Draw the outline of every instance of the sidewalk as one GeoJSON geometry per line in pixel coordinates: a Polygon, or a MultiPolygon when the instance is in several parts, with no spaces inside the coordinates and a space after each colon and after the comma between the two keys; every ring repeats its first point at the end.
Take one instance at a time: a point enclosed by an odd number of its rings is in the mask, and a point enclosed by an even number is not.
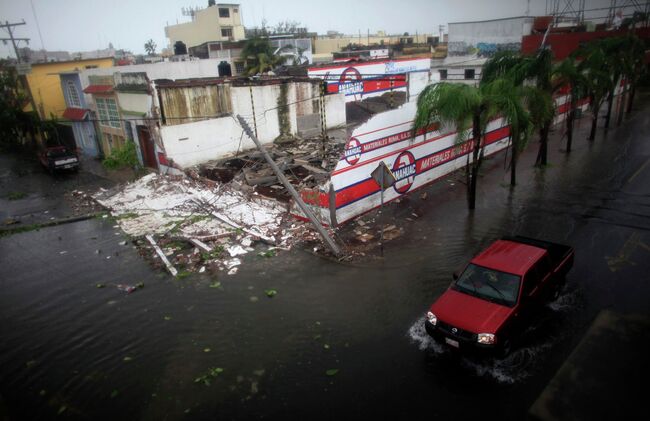
{"type": "Polygon", "coordinates": [[[647,354],[650,344],[650,319],[644,316],[618,314],[606,309],[599,314],[578,346],[567,359],[530,409],[529,413],[534,419],[547,420],[584,420],[634,418],[646,411],[646,389],[645,385],[650,374],[650,365],[647,359],[647,354]]]}

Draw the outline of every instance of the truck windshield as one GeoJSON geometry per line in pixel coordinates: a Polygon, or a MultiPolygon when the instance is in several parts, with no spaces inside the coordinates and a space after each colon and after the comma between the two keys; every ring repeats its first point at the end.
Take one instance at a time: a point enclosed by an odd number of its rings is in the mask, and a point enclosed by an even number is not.
{"type": "Polygon", "coordinates": [[[510,274],[479,266],[470,263],[463,273],[455,283],[452,288],[458,291],[484,299],[512,307],[516,304],[520,286],[520,277],[516,275],[510,274]]]}

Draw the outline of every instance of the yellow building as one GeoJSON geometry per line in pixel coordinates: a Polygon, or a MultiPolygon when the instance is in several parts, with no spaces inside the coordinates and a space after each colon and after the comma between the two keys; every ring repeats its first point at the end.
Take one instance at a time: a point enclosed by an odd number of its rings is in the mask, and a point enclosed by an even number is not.
{"type": "Polygon", "coordinates": [[[187,49],[211,41],[237,41],[245,38],[245,34],[244,27],[241,22],[241,9],[239,4],[217,4],[203,9],[193,11],[192,21],[190,22],[167,26],[165,28],[165,32],[166,36],[169,40],[169,47],[173,49],[176,42],[180,41],[184,43],[187,49]]]}
{"type": "MultiPolygon", "coordinates": [[[[94,68],[104,68],[113,66],[113,58],[108,57],[104,58],[43,63],[33,63],[31,73],[27,75],[28,83],[37,108],[38,113],[41,119],[49,119],[53,116],[57,118],[61,118],[66,108],[64,96],[61,87],[61,82],[58,74],[64,72],[79,71],[94,68]]],[[[31,105],[28,105],[25,110],[31,110],[31,105]]]]}

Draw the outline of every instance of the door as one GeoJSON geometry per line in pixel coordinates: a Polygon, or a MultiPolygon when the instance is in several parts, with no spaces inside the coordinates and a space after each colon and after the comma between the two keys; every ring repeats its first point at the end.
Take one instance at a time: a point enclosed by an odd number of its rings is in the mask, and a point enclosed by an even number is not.
{"type": "Polygon", "coordinates": [[[142,154],[143,162],[144,166],[155,169],[158,169],[158,165],[156,160],[154,144],[149,131],[147,127],[143,126],[138,126],[137,128],[140,147],[142,154]]]}

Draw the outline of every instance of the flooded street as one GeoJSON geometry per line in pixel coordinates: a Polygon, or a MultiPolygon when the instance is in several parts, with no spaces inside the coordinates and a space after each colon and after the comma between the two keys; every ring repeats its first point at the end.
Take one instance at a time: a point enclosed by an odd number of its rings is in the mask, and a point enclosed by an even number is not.
{"type": "MultiPolygon", "coordinates": [[[[602,308],[649,315],[650,287],[647,282],[650,252],[650,165],[650,96],[639,94],[634,114],[618,128],[600,130],[594,143],[587,142],[589,118],[580,120],[571,155],[561,152],[560,127],[552,134],[549,168],[533,169],[538,143],[532,143],[520,159],[517,188],[510,190],[503,152],[486,161],[479,181],[477,207],[472,215],[467,210],[462,174],[453,174],[427,187],[425,201],[417,191],[409,199],[387,207],[386,221],[403,225],[406,234],[386,244],[383,258],[341,264],[296,248],[269,258],[249,252],[237,275],[214,278],[200,273],[179,280],[150,267],[128,240],[111,219],[98,218],[0,238],[0,396],[0,416],[19,419],[141,419],[383,419],[466,418],[487,410],[493,416],[520,420],[602,308]],[[538,323],[528,329],[512,354],[502,361],[458,356],[431,342],[423,327],[424,312],[451,282],[451,275],[493,240],[512,233],[573,245],[577,256],[560,299],[548,305],[538,323]],[[140,284],[145,286],[129,294],[116,288],[118,284],[140,284]],[[405,222],[415,209],[420,217],[405,222]],[[273,289],[278,293],[270,298],[265,291],[273,289]]],[[[3,167],[2,196],[11,190],[12,171],[3,167]]]]}

